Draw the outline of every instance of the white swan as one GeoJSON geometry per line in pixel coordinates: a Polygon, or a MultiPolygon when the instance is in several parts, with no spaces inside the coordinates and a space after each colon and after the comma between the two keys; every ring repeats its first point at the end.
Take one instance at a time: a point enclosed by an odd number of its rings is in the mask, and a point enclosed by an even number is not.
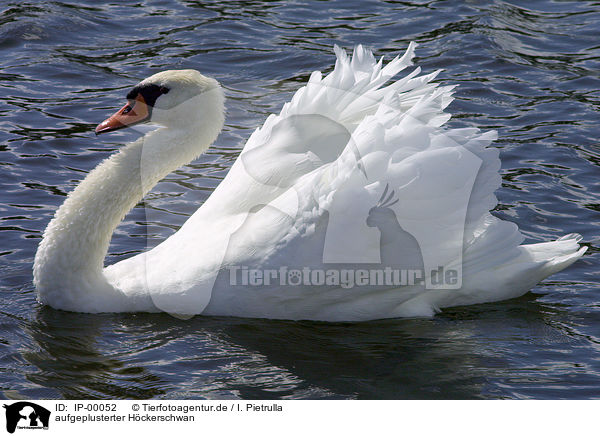
{"type": "Polygon", "coordinates": [[[146,121],[163,126],[126,146],[95,168],[69,195],[45,231],[34,261],[34,280],[39,301],[58,309],[85,312],[167,312],[185,317],[198,314],[337,321],[348,321],[407,316],[430,316],[443,307],[495,301],[521,295],[545,277],[566,267],[584,254],[577,235],[569,235],[552,242],[525,245],[516,225],[495,218],[488,212],[497,203],[493,192],[500,186],[498,150],[487,147],[495,137],[495,132],[480,133],[477,129],[447,129],[442,126],[451,117],[442,111],[451,102],[451,88],[430,83],[437,73],[419,76],[419,68],[398,80],[385,84],[411,63],[415,44],[411,44],[404,55],[384,65],[359,45],[350,59],[338,46],[335,70],[324,78],[316,71],[278,115],[269,115],[263,127],[253,133],[225,179],[180,230],[152,250],[104,268],[103,263],[113,231],[126,214],[162,177],[201,154],[216,138],[224,123],[224,95],[218,82],[193,70],[165,71],[145,79],[128,94],[128,104],[96,128],[97,134],[146,121]],[[387,274],[408,265],[425,265],[424,275],[394,276],[387,274]]]}

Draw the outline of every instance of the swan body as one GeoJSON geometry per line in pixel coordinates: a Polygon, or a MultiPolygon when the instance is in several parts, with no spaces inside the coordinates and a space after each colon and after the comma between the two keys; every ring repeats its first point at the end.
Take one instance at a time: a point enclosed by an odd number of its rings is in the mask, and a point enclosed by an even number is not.
{"type": "Polygon", "coordinates": [[[355,321],[406,316],[430,316],[443,307],[496,301],[521,295],[545,277],[569,266],[584,254],[579,235],[568,235],[552,242],[525,245],[517,226],[492,216],[488,211],[496,205],[495,190],[500,186],[498,150],[488,147],[495,138],[495,132],[480,133],[477,129],[449,129],[443,126],[450,117],[444,110],[451,101],[452,88],[430,83],[438,74],[420,75],[419,68],[395,81],[390,80],[411,63],[415,44],[411,44],[404,55],[384,64],[359,45],[351,58],[336,46],[337,61],[334,71],[325,77],[316,71],[280,112],[253,133],[225,179],[180,230],[152,250],[103,268],[112,233],[128,211],[164,176],[200,155],[216,138],[224,123],[224,95],[218,83],[193,70],[165,71],[143,80],[128,95],[129,104],[96,128],[101,133],[148,120],[161,127],[128,144],[93,170],[68,197],[46,229],[34,261],[34,281],[39,301],[58,309],[85,312],[166,312],[186,318],[195,314],[335,321],[355,321]],[[390,283],[379,280],[386,271],[417,271],[412,280],[390,283]],[[351,282],[338,280],[343,274],[360,270],[351,282]],[[442,286],[434,271],[451,272],[442,286]],[[378,280],[364,281],[364,274],[371,274],[378,280]]]}

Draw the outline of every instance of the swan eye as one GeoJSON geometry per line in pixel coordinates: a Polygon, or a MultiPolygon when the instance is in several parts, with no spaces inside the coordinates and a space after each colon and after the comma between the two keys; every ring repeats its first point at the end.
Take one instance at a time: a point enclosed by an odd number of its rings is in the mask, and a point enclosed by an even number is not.
{"type": "Polygon", "coordinates": [[[161,94],[166,94],[171,90],[168,88],[163,86],[159,88],[159,90],[161,94]]]}

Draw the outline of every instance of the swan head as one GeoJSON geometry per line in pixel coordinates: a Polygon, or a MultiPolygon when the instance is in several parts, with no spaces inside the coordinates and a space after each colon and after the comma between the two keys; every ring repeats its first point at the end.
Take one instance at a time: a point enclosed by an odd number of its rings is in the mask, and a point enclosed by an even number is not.
{"type": "Polygon", "coordinates": [[[223,124],[224,102],[224,96],[221,87],[215,79],[207,77],[195,70],[169,70],[157,73],[143,80],[131,89],[126,95],[127,103],[117,112],[97,126],[95,130],[96,134],[109,132],[147,122],[173,128],[188,128],[205,124],[211,124],[220,130],[223,124]]]}

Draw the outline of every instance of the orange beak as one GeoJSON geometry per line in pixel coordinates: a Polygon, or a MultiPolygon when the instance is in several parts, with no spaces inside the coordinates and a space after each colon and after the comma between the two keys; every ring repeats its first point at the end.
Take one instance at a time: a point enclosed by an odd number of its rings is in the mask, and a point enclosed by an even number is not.
{"type": "Polygon", "coordinates": [[[147,120],[150,118],[150,110],[142,95],[138,94],[135,99],[131,101],[124,106],[117,112],[97,126],[95,130],[96,135],[117,130],[122,128],[129,127],[147,120]]]}

